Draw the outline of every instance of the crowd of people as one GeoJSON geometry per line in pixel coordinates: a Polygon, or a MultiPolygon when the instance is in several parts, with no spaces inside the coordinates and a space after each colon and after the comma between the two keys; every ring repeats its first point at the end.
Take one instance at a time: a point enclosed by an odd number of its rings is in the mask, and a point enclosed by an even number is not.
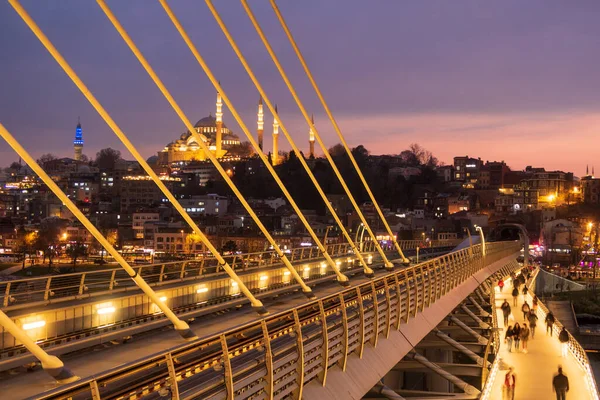
{"type": "MultiPolygon", "coordinates": [[[[531,306],[527,300],[529,289],[527,283],[531,277],[531,271],[524,267],[519,274],[511,273],[513,306],[505,299],[501,306],[504,319],[504,326],[506,327],[504,340],[509,352],[517,352],[528,353],[528,341],[535,338],[535,333],[538,322],[538,297],[533,295],[531,306]],[[518,298],[521,293],[523,297],[523,303],[520,309],[523,317],[522,325],[516,321],[513,312],[513,307],[518,307],[518,298]]],[[[558,372],[554,377],[552,382],[553,390],[559,400],[566,400],[566,394],[569,389],[568,378],[564,374],[561,366],[558,366],[558,372]]],[[[503,390],[503,397],[507,400],[515,400],[516,375],[512,366],[505,375],[503,390]]],[[[563,326],[558,336],[561,347],[561,357],[567,357],[568,353],[569,333],[563,326]]],[[[546,315],[544,322],[546,326],[546,335],[552,336],[556,319],[550,310],[546,315]]],[[[497,284],[501,293],[504,289],[505,283],[501,278],[497,284]]]]}

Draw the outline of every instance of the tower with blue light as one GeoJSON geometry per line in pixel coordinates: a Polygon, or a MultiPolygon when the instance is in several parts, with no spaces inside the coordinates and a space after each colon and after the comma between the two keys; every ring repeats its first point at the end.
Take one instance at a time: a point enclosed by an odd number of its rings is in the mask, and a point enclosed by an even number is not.
{"type": "Polygon", "coordinates": [[[80,161],[81,160],[84,141],[82,137],[82,129],[79,119],[78,122],[76,129],[75,138],[73,142],[74,148],[74,159],[78,161],[80,161]]]}

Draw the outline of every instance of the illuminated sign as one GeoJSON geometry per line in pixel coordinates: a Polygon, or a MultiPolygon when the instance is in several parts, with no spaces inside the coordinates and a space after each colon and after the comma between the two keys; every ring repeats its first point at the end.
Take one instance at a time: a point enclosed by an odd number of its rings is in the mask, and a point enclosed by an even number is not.
{"type": "Polygon", "coordinates": [[[476,164],[466,164],[466,167],[469,168],[476,168],[476,164]]]}

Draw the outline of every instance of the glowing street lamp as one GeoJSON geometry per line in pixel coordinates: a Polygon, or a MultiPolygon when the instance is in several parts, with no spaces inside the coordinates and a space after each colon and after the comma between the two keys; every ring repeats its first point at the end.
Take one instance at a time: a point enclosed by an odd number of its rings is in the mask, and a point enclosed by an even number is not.
{"type": "Polygon", "coordinates": [[[474,224],[475,229],[480,233],[482,248],[482,254],[485,258],[486,252],[485,237],[481,226],[475,225],[474,224]]]}

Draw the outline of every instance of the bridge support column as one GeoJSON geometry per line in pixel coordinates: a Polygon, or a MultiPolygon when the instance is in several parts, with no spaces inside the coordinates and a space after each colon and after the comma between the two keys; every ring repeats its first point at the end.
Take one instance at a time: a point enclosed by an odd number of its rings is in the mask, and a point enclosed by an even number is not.
{"type": "Polygon", "coordinates": [[[488,345],[486,344],[490,341],[489,340],[473,330],[458,318],[454,316],[451,316],[450,319],[451,321],[461,328],[466,332],[472,336],[477,339],[478,343],[488,345]]]}
{"type": "Polygon", "coordinates": [[[479,310],[480,314],[486,317],[490,317],[490,313],[483,309],[481,305],[475,301],[475,300],[472,296],[468,296],[468,300],[479,310]]]}
{"type": "Polygon", "coordinates": [[[436,364],[431,362],[426,358],[412,350],[406,357],[410,359],[414,360],[418,362],[432,371],[446,379],[452,383],[457,387],[462,390],[467,394],[476,395],[480,393],[478,389],[457,377],[451,374],[436,364]]]}
{"type": "Polygon", "coordinates": [[[371,390],[385,397],[386,399],[391,400],[405,400],[405,398],[401,396],[392,389],[380,382],[378,382],[371,390]]]}
{"type": "Polygon", "coordinates": [[[433,330],[438,338],[439,338],[467,356],[477,363],[478,365],[483,366],[483,359],[479,356],[455,340],[450,337],[446,334],[438,329],[433,330]]]}
{"type": "Polygon", "coordinates": [[[483,328],[489,329],[490,325],[482,320],[470,310],[466,306],[465,304],[461,304],[460,308],[476,322],[477,322],[480,327],[483,328]]]}

